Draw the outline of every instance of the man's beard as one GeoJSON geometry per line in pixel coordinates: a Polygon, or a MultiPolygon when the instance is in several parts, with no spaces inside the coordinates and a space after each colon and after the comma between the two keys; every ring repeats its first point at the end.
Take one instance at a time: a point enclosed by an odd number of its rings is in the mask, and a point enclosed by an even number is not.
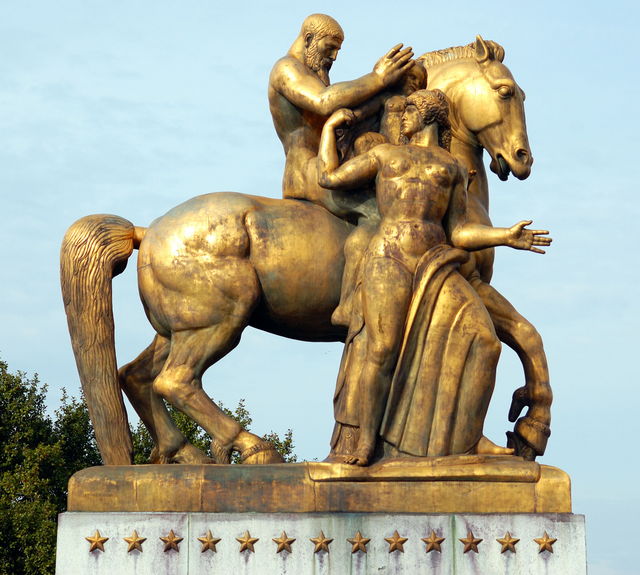
{"type": "Polygon", "coordinates": [[[317,75],[324,84],[328,86],[330,83],[329,72],[333,62],[330,58],[323,58],[318,54],[316,42],[312,42],[307,48],[305,52],[305,65],[317,75]]]}

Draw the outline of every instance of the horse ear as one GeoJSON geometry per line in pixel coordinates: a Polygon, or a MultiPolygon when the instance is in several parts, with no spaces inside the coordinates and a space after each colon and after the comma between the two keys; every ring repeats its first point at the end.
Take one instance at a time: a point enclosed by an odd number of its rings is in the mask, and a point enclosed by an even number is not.
{"type": "Polygon", "coordinates": [[[487,61],[491,56],[491,51],[487,44],[480,35],[477,35],[474,47],[475,47],[475,58],[478,63],[481,64],[487,61]]]}
{"type": "Polygon", "coordinates": [[[496,42],[491,41],[491,44],[494,56],[495,59],[502,63],[504,60],[505,55],[505,51],[503,47],[499,44],[496,42]]]}

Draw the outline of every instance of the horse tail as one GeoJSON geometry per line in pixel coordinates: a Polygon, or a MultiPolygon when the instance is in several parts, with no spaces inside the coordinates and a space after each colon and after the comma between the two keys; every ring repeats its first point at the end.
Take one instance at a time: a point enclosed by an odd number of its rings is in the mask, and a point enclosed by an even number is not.
{"type": "Polygon", "coordinates": [[[127,416],[118,380],[115,347],[112,301],[112,278],[124,271],[128,259],[144,235],[144,228],[137,228],[128,220],[112,215],[91,215],[80,219],[67,230],[61,248],[61,287],[72,345],[84,395],[103,462],[107,465],[127,465],[132,463],[132,443],[127,416]]]}

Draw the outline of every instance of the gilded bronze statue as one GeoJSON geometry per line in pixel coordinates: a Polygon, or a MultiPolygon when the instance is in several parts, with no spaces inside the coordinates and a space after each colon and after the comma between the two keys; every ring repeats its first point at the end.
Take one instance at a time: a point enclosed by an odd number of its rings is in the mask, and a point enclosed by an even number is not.
{"type": "Polygon", "coordinates": [[[382,144],[340,166],[334,129],[355,119],[351,110],[340,110],[332,115],[323,128],[319,160],[320,183],[330,189],[356,189],[374,179],[381,222],[367,249],[361,269],[359,318],[352,320],[336,397],[336,421],[360,428],[354,452],[334,453],[331,459],[366,466],[373,457],[379,434],[402,452],[420,456],[474,453],[509,454],[514,450],[496,447],[481,432],[494,384],[495,372],[500,348],[490,318],[474,290],[455,269],[440,270],[469,259],[466,251],[502,245],[545,253],[537,247],[551,244],[544,230],[527,230],[525,221],[508,228],[495,228],[467,221],[467,169],[449,153],[450,133],[447,99],[441,91],[420,90],[408,96],[401,123],[401,133],[409,142],[404,145],[382,144]],[[403,338],[407,317],[412,297],[417,265],[429,268],[422,273],[430,279],[426,291],[435,290],[434,276],[445,275],[427,306],[432,308],[422,322],[428,324],[424,354],[429,354],[427,362],[413,353],[409,360],[428,364],[423,373],[416,375],[397,363],[403,338]],[[364,349],[356,358],[348,357],[356,338],[365,338],[364,349]]]}
{"type": "Polygon", "coordinates": [[[366,292],[395,278],[404,291],[394,300],[380,299],[377,312],[365,305],[370,318],[389,318],[391,335],[379,356],[366,353],[364,388],[372,390],[370,407],[348,425],[363,430],[361,443],[346,463],[368,464],[378,435],[399,452],[420,455],[487,451],[481,432],[492,380],[490,373],[475,390],[473,437],[458,441],[451,430],[448,449],[410,448],[394,435],[404,400],[404,383],[388,374],[423,369],[411,362],[431,352],[418,353],[406,334],[420,328],[425,297],[417,297],[433,268],[417,263],[434,248],[459,259],[460,271],[451,272],[443,285],[471,304],[474,329],[482,335],[486,371],[496,362],[497,336],[518,351],[525,368],[526,385],[515,393],[509,417],[514,421],[526,405],[530,411],[516,423],[508,449],[529,459],[544,452],[549,431],[551,394],[542,342],[534,328],[489,285],[493,251],[481,248],[505,243],[519,248],[536,236],[536,245],[545,245],[546,238],[520,224],[507,231],[492,229],[487,213],[488,187],[482,160],[483,148],[492,156],[491,168],[504,180],[510,172],[520,179],[529,176],[532,158],[527,139],[522,92],[503,63],[504,49],[479,37],[473,45],[427,54],[413,62],[411,49],[397,45],[378,61],[373,72],[353,81],[330,85],[327,73],[342,43],[343,29],[329,16],[311,15],[288,53],[274,65],[269,82],[269,106],[286,155],[282,200],[228,192],[203,195],[184,202],[143,229],[118,216],[100,215],[84,217],[69,228],[61,249],[62,290],[74,352],[96,436],[105,465],[126,465],[132,462],[132,447],[122,395],[123,390],[154,439],[153,463],[211,463],[211,459],[186,441],[167,413],[165,400],[194,420],[212,436],[212,461],[227,464],[234,449],[246,463],[274,463],[282,461],[272,445],[245,430],[221,411],[201,387],[202,373],[236,346],[246,326],[305,341],[345,341],[354,331],[331,319],[340,301],[345,243],[354,230],[362,201],[379,210],[382,224],[370,226],[362,276],[366,292]],[[145,312],[157,335],[136,359],[117,370],[110,282],[125,266],[134,249],[139,250],[137,269],[139,289],[145,312]],[[451,109],[451,154],[435,145],[422,124],[409,145],[397,145],[398,118],[417,113],[405,107],[404,97],[423,85],[428,73],[428,87],[441,89],[451,109]],[[336,161],[338,142],[327,145],[318,162],[323,127],[330,142],[345,107],[356,107],[355,119],[378,114],[380,134],[368,138],[374,144],[386,139],[390,144],[350,152],[336,161]],[[416,165],[378,179],[375,191],[367,184],[378,173],[356,178],[361,185],[357,195],[332,181],[332,177],[373,158],[383,174],[396,162],[416,165]],[[402,235],[409,230],[410,242],[396,245],[401,263],[370,255],[383,250],[385,233],[402,235]],[[415,194],[415,211],[393,219],[399,206],[389,184],[392,179],[408,194],[415,194]],[[439,183],[407,175],[425,162],[439,183]],[[409,331],[399,335],[407,317],[414,320],[409,331]],[[457,212],[446,221],[443,215],[450,204],[457,212]],[[437,195],[436,205],[427,209],[424,202],[437,195]],[[467,173],[478,173],[467,189],[467,173]],[[470,255],[446,243],[475,251],[470,255]],[[418,288],[411,288],[415,272],[418,288]]]}
{"type": "MultiPolygon", "coordinates": [[[[521,180],[529,176],[533,160],[529,146],[524,119],[524,94],[502,62],[505,54],[501,45],[478,37],[473,44],[427,53],[418,59],[429,71],[429,88],[440,89],[446,94],[452,109],[452,128],[451,151],[472,173],[468,190],[468,220],[483,225],[491,225],[488,211],[488,181],[482,158],[484,148],[491,153],[491,169],[504,181],[511,172],[521,180]],[[502,123],[506,117],[513,121],[510,132],[504,131],[502,123]]],[[[493,248],[473,252],[460,270],[480,296],[491,317],[499,339],[516,351],[524,367],[525,385],[515,391],[509,413],[509,420],[517,423],[513,432],[508,432],[509,443],[519,454],[531,459],[543,454],[550,434],[550,407],[552,399],[547,363],[541,337],[533,325],[525,318],[490,284],[493,264],[493,248]],[[519,418],[521,411],[528,406],[526,414],[519,418]]],[[[342,302],[333,317],[337,324],[347,325],[354,272],[357,267],[357,256],[350,255],[367,244],[375,228],[367,222],[352,233],[346,244],[347,265],[343,279],[344,284],[342,302]]],[[[394,109],[401,109],[400,98],[394,97],[394,109]]]]}

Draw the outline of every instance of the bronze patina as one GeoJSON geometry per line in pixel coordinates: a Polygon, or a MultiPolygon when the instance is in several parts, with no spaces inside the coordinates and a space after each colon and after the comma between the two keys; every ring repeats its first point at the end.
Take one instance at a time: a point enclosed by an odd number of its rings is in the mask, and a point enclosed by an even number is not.
{"type": "MultiPolygon", "coordinates": [[[[341,26],[330,16],[315,14],[306,18],[289,52],[274,65],[269,81],[269,106],[286,158],[281,200],[224,191],[195,197],[177,206],[145,228],[113,215],[86,216],[70,227],[61,247],[62,292],[80,377],[104,464],[126,466],[132,463],[132,446],[122,394],[123,390],[155,441],[150,463],[227,464],[236,450],[246,464],[282,462],[272,445],[244,429],[221,410],[202,388],[202,373],[234,348],[247,325],[300,341],[346,341],[334,400],[336,424],[327,461],[305,470],[274,471],[288,490],[299,472],[314,475],[300,485],[300,496],[311,510],[324,484],[333,498],[336,482],[360,500],[352,509],[373,504],[373,489],[359,484],[365,480],[401,497],[393,485],[396,480],[456,482],[462,460],[467,481],[518,482],[504,510],[565,510],[570,507],[568,482],[532,462],[545,449],[549,435],[551,395],[546,358],[539,333],[490,285],[495,245],[542,253],[551,242],[546,230],[529,230],[530,221],[522,221],[509,228],[493,228],[488,215],[488,179],[482,160],[484,149],[491,155],[491,168],[500,179],[529,177],[533,160],[527,137],[522,91],[503,62],[504,48],[479,37],[471,44],[428,53],[414,60],[412,49],[396,45],[375,64],[373,71],[355,80],[331,85],[328,74],[345,37],[341,26]],[[135,360],[117,369],[110,284],[134,251],[138,250],[138,286],[146,314],[157,335],[135,360]],[[484,437],[483,427],[494,384],[501,340],[514,349],[522,361],[526,381],[514,394],[508,417],[516,423],[505,448],[484,437]],[[167,413],[166,400],[212,435],[212,459],[186,441],[167,413]],[[523,503],[524,486],[544,478],[554,477],[538,495],[543,504],[523,503]]],[[[447,510],[464,508],[454,494],[445,497],[447,510]]],[[[446,491],[435,484],[423,486],[430,498],[446,491]]],[[[77,494],[91,489],[79,479],[73,493],[77,494]]],[[[257,469],[242,470],[243,482],[257,469]]],[[[479,507],[491,510],[483,495],[479,507]]]]}

